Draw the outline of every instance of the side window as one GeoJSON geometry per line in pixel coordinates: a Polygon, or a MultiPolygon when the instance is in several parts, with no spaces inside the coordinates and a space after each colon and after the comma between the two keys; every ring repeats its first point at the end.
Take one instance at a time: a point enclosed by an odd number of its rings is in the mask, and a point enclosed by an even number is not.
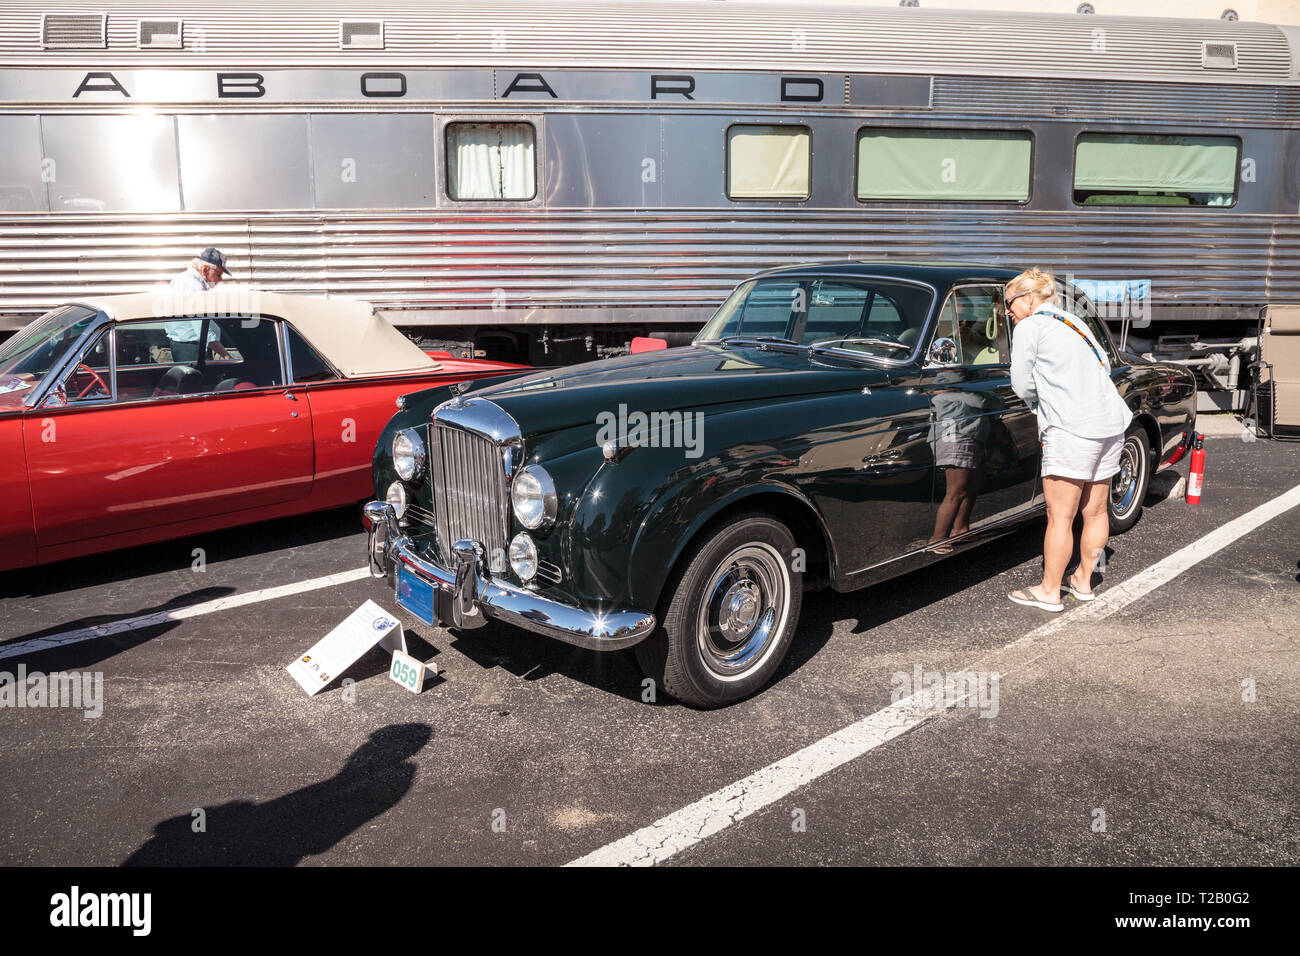
{"type": "Polygon", "coordinates": [[[971,366],[1010,364],[1009,340],[1007,335],[1001,287],[981,286],[959,289],[955,294],[956,321],[964,365],[971,366]]]}
{"type": "Polygon", "coordinates": [[[72,405],[80,403],[101,402],[112,397],[113,389],[110,356],[110,335],[106,330],[82,356],[79,364],[69,371],[63,381],[63,386],[67,404],[72,405]]]}
{"type": "Polygon", "coordinates": [[[941,339],[950,339],[955,345],[955,354],[952,362],[938,363],[932,362],[928,354],[925,356],[926,364],[962,365],[963,361],[961,346],[961,341],[957,328],[956,292],[952,292],[948,296],[940,312],[936,328],[931,343],[931,347],[941,339]]]}
{"type": "Polygon", "coordinates": [[[935,338],[945,337],[953,340],[957,347],[954,365],[976,366],[1010,364],[1010,343],[1000,286],[967,286],[955,289],[949,295],[941,311],[935,338]]]}
{"type": "Polygon", "coordinates": [[[209,324],[215,329],[221,348],[209,346],[210,354],[206,357],[204,371],[208,391],[221,391],[280,386],[284,384],[276,320],[262,317],[215,319],[209,324]]]}
{"type": "Polygon", "coordinates": [[[292,326],[286,324],[293,381],[299,383],[331,380],[337,377],[329,365],[310,344],[309,345],[292,326]]]}
{"type": "Polygon", "coordinates": [[[1088,296],[1076,290],[1072,290],[1072,302],[1067,305],[1070,310],[1085,320],[1089,330],[1105,350],[1110,361],[1113,366],[1119,363],[1118,353],[1108,331],[1088,296]]]}
{"type": "Polygon", "coordinates": [[[255,317],[227,318],[198,317],[122,324],[118,329],[117,341],[118,396],[121,401],[137,401],[281,385],[283,380],[275,320],[255,317]]]}

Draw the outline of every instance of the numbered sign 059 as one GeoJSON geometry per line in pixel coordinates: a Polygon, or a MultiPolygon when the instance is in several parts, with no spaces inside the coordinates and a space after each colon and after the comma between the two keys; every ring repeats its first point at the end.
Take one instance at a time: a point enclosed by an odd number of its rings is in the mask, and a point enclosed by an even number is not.
{"type": "Polygon", "coordinates": [[[397,683],[413,693],[420,693],[423,687],[427,665],[410,655],[398,650],[394,650],[389,672],[390,678],[397,683]]]}

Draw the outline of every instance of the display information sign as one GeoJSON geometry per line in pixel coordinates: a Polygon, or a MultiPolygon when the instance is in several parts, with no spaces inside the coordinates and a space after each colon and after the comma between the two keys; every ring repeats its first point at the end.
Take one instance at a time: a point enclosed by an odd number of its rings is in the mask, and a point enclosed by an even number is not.
{"type": "Polygon", "coordinates": [[[379,644],[392,651],[406,651],[406,645],[400,623],[373,601],[367,600],[363,605],[303,654],[285,668],[308,694],[314,695],[340,676],[369,650],[379,644]]]}

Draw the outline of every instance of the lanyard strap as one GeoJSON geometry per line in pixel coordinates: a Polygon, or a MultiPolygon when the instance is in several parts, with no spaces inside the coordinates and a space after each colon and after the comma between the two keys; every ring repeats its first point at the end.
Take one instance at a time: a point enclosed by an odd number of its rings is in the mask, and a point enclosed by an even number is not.
{"type": "Polygon", "coordinates": [[[1106,364],[1089,337],[1073,323],[1062,314],[1051,310],[1043,309],[1044,313],[1050,315],[1060,321],[1080,336],[1088,346],[1104,370],[1106,364]]]}

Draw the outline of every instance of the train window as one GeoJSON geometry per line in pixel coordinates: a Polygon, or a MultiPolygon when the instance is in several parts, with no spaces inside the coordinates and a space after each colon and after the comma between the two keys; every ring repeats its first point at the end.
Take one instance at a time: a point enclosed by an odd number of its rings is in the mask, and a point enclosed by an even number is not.
{"type": "Polygon", "coordinates": [[[1235,202],[1237,168],[1239,164],[1240,139],[1229,136],[1211,136],[1084,133],[1079,136],[1076,145],[1074,179],[1074,202],[1085,205],[1196,206],[1229,206],[1235,202]]]}
{"type": "Polygon", "coordinates": [[[451,123],[446,128],[448,195],[452,200],[530,200],[536,196],[536,166],[535,129],[530,123],[451,123]]]}
{"type": "Polygon", "coordinates": [[[733,125],[727,130],[727,194],[729,199],[807,199],[810,194],[811,168],[811,131],[804,126],[733,125]]]}
{"type": "Polygon", "coordinates": [[[186,210],[264,210],[312,208],[308,117],[304,114],[194,115],[178,116],[180,168],[186,210]]]}
{"type": "Polygon", "coordinates": [[[1028,132],[1006,131],[891,128],[860,129],[857,141],[856,172],[856,197],[861,200],[982,201],[1028,201],[1030,188],[1032,139],[1028,132]]]}
{"type": "Polygon", "coordinates": [[[131,115],[61,115],[41,117],[41,132],[46,161],[50,208],[52,212],[153,211],[180,211],[180,197],[177,178],[175,129],[171,116],[131,115]]]}

